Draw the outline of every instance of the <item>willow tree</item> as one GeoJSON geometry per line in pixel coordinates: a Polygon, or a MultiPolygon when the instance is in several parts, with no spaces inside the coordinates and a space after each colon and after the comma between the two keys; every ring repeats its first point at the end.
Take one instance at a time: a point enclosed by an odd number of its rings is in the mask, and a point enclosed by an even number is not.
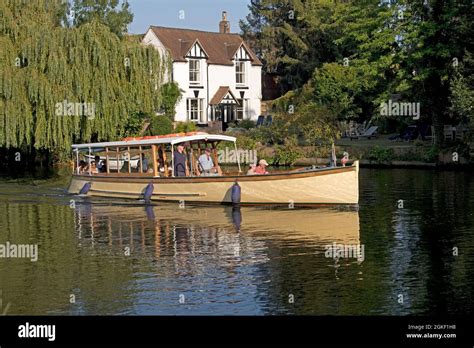
{"type": "Polygon", "coordinates": [[[66,6],[62,0],[39,0],[35,1],[5,0],[0,3],[0,147],[13,148],[45,149],[52,152],[65,153],[72,143],[117,139],[124,131],[128,116],[133,112],[153,114],[160,109],[163,97],[161,88],[170,70],[170,61],[162,58],[154,48],[142,45],[136,40],[128,38],[120,39],[106,26],[94,20],[77,28],[68,28],[64,23],[66,6]],[[82,107],[71,110],[70,105],[82,107]],[[89,112],[85,112],[84,105],[89,106],[89,112]]]}

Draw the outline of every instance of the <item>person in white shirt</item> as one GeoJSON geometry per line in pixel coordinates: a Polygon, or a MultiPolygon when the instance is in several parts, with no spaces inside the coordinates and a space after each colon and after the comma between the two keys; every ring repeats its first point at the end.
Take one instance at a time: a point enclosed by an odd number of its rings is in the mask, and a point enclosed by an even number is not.
{"type": "Polygon", "coordinates": [[[205,148],[205,153],[201,155],[198,159],[198,161],[201,171],[201,175],[214,175],[218,172],[217,168],[214,164],[213,160],[211,156],[211,151],[209,148],[205,148]]]}

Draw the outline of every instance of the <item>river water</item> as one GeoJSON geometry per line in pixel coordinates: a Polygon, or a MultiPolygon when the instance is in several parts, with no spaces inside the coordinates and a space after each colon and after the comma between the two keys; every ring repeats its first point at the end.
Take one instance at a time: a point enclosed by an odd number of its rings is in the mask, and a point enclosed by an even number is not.
{"type": "Polygon", "coordinates": [[[148,207],[136,201],[92,200],[67,195],[68,173],[58,173],[48,178],[0,178],[0,245],[4,252],[0,260],[0,314],[41,315],[55,314],[78,315],[259,315],[278,314],[317,315],[413,315],[474,314],[474,176],[470,172],[438,171],[406,169],[362,169],[360,177],[360,209],[283,209],[179,206],[175,204],[157,204],[148,207]],[[30,257],[20,258],[5,254],[7,246],[32,245],[30,257]],[[38,248],[37,260],[32,256],[35,244],[38,248]]]}

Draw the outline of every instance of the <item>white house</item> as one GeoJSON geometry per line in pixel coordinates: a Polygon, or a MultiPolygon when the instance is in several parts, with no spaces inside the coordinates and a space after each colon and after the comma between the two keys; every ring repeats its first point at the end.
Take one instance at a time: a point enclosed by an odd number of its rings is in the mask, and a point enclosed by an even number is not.
{"type": "Polygon", "coordinates": [[[262,64],[250,48],[239,35],[230,33],[230,26],[224,11],[223,17],[219,25],[219,32],[209,32],[194,30],[151,26],[143,37],[142,43],[156,47],[162,54],[168,54],[172,60],[172,80],[177,83],[182,91],[182,98],[176,107],[175,121],[192,121],[204,126],[215,121],[222,121],[224,129],[231,122],[238,120],[249,119],[256,120],[260,113],[262,93],[261,74],[262,64]]]}

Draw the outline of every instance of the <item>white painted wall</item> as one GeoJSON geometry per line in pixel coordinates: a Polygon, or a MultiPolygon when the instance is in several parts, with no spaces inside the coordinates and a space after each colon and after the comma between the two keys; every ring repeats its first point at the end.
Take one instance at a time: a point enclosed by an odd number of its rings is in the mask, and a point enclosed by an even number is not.
{"type": "MultiPolygon", "coordinates": [[[[199,98],[204,98],[204,107],[207,112],[207,118],[209,121],[211,114],[211,110],[208,104],[220,86],[229,86],[236,98],[240,99],[240,90],[245,92],[244,98],[249,100],[247,117],[253,120],[257,119],[261,112],[261,100],[262,96],[261,87],[261,66],[252,66],[250,62],[246,62],[246,81],[245,86],[249,89],[237,89],[235,70],[235,66],[215,65],[208,65],[206,60],[201,60],[201,85],[204,89],[195,89],[199,91],[199,98]],[[209,80],[206,72],[209,71],[209,80]]],[[[188,63],[180,62],[174,62],[173,67],[172,78],[184,92],[180,101],[177,105],[175,119],[177,121],[187,121],[186,104],[187,98],[194,98],[194,90],[190,88],[189,77],[189,67],[188,63]]],[[[145,44],[151,44],[163,55],[167,55],[168,52],[161,42],[156,36],[150,28],[145,35],[142,42],[145,44]]]]}
{"type": "MultiPolygon", "coordinates": [[[[142,43],[146,45],[151,45],[155,47],[158,51],[163,60],[168,58],[169,54],[167,50],[161,42],[156,36],[151,29],[149,29],[144,36],[142,40],[142,43]]],[[[164,83],[169,82],[169,74],[165,74],[164,79],[164,83]]]]}

